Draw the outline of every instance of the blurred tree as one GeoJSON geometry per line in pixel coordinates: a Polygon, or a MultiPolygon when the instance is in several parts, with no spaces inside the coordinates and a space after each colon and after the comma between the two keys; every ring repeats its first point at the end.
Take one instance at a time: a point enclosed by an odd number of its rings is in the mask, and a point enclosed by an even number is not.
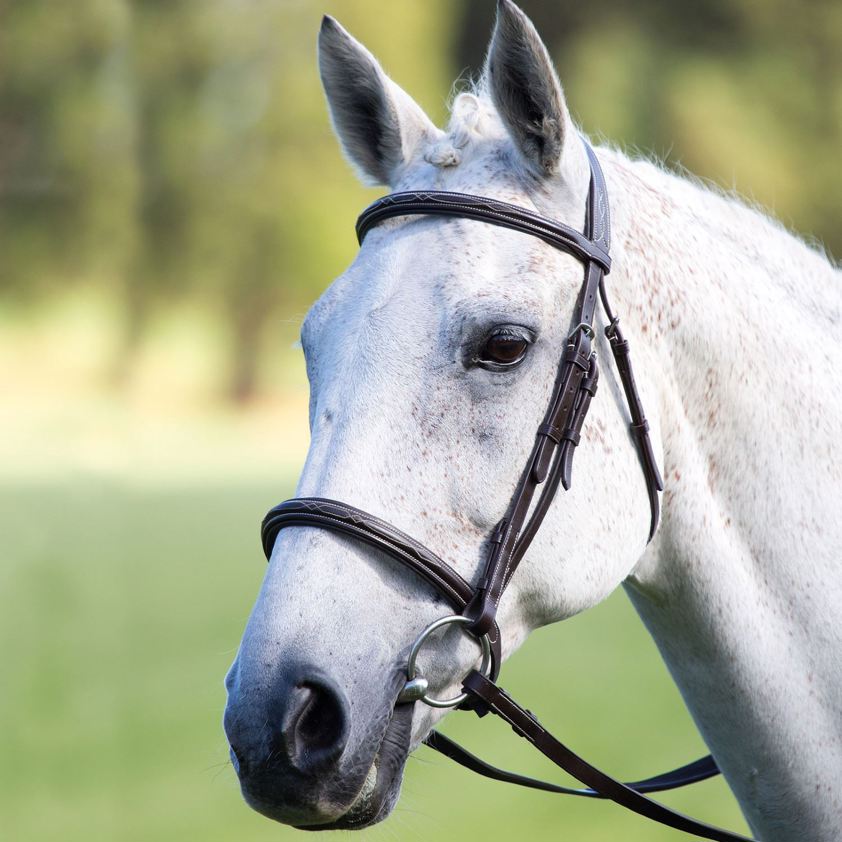
{"type": "MultiPolygon", "coordinates": [[[[213,32],[213,67],[200,94],[203,119],[199,159],[205,175],[205,194],[195,212],[196,243],[204,257],[202,284],[217,286],[231,332],[231,364],[227,392],[237,402],[250,398],[258,387],[259,366],[267,328],[275,313],[301,305],[341,267],[354,243],[350,223],[359,205],[359,188],[341,160],[329,124],[315,65],[315,42],[320,18],[309,4],[273,2],[241,6],[234,17],[229,4],[220,2],[212,13],[203,7],[209,31],[213,32]]],[[[416,56],[424,43],[440,41],[446,21],[443,2],[419,4],[406,0],[389,4],[345,1],[336,12],[353,31],[374,24],[379,32],[402,31],[401,47],[414,40],[418,45],[409,55],[416,56]]],[[[446,86],[445,50],[439,49],[422,69],[413,64],[409,86],[425,91],[446,86]]]]}
{"type": "Polygon", "coordinates": [[[133,206],[138,177],[131,163],[134,115],[126,109],[121,94],[127,79],[125,55],[126,15],[121,3],[81,0],[71,5],[39,0],[0,2],[0,291],[20,302],[38,302],[55,288],[76,280],[104,277],[120,271],[133,240],[133,206]]]}
{"type": "Polygon", "coordinates": [[[163,300],[169,300],[189,289],[197,266],[195,250],[191,245],[195,212],[205,188],[205,175],[195,167],[202,131],[197,101],[212,64],[206,20],[201,4],[172,2],[164,0],[138,0],[126,5],[128,22],[124,48],[129,71],[121,93],[134,118],[135,134],[131,149],[139,186],[134,211],[135,238],[123,272],[116,280],[122,284],[123,333],[115,358],[114,373],[118,382],[130,376],[133,357],[144,335],[151,310],[163,300]]]}
{"type": "MultiPolygon", "coordinates": [[[[0,0],[0,299],[37,306],[70,284],[83,282],[120,301],[124,319],[113,371],[125,381],[152,316],[177,301],[215,314],[226,330],[229,366],[222,374],[222,392],[240,402],[257,393],[272,364],[268,352],[293,339],[299,318],[278,322],[278,313],[299,313],[354,253],[352,222],[364,199],[331,134],[316,69],[315,40],[322,11],[332,12],[381,59],[387,71],[441,123],[452,78],[462,72],[478,75],[493,23],[494,0],[321,0],[73,0],[0,0]]],[[[586,129],[629,146],[644,148],[757,199],[798,230],[820,237],[833,252],[842,253],[842,168],[836,163],[842,137],[842,5],[835,0],[683,0],[642,0],[631,7],[619,0],[595,0],[586,6],[571,0],[521,0],[553,51],[572,110],[586,129]]]]}

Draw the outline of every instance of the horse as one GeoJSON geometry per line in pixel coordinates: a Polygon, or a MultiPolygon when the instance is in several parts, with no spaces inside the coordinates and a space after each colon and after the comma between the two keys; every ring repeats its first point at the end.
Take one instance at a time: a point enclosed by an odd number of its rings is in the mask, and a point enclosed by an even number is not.
{"type": "MultiPolygon", "coordinates": [[[[660,525],[650,541],[650,508],[617,375],[608,365],[580,437],[573,486],[554,502],[498,608],[503,659],[536,629],[593,607],[622,585],[647,629],[756,837],[767,842],[837,839],[842,821],[842,465],[842,393],[842,274],[825,254],[738,198],[605,145],[598,148],[611,203],[613,264],[607,280],[635,350],[637,386],[646,405],[652,446],[664,477],[660,525]]],[[[311,443],[295,494],[353,501],[432,547],[470,583],[480,576],[489,535],[504,513],[550,394],[581,279],[580,263],[536,238],[474,220],[424,216],[390,219],[368,233],[353,263],[311,307],[300,332],[309,381],[311,443]]],[[[309,829],[362,828],[384,819],[397,802],[406,759],[447,711],[420,704],[394,704],[404,684],[407,651],[422,629],[447,611],[443,597],[376,548],[332,531],[295,527],[281,532],[227,681],[224,727],[246,802],[275,821],[309,829]]],[[[333,125],[345,155],[364,181],[398,191],[448,190],[516,204],[581,230],[589,181],[588,161],[547,50],[529,19],[509,0],[500,0],[484,74],[472,90],[456,95],[447,127],[439,130],[364,47],[328,16],[319,32],[319,67],[333,125]]],[[[475,640],[452,628],[423,647],[423,674],[437,695],[453,693],[477,658],[475,640]]],[[[598,355],[610,358],[601,330],[595,340],[598,355]]]]}

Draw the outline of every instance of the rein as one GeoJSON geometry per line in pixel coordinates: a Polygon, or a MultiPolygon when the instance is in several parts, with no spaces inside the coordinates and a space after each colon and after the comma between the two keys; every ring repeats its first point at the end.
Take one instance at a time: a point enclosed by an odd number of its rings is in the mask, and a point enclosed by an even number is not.
{"type": "Polygon", "coordinates": [[[601,167],[589,143],[584,142],[591,173],[583,232],[515,205],[471,195],[440,191],[395,193],[375,201],[360,216],[355,230],[361,244],[369,230],[388,218],[415,215],[451,216],[481,221],[529,234],[577,258],[584,265],[584,276],[548,406],[528,460],[506,512],[493,531],[483,572],[476,584],[470,584],[436,554],[390,524],[348,504],[323,498],[294,498],[271,509],[262,523],[262,545],[268,561],[280,530],[293,526],[319,527],[344,534],[371,545],[417,573],[444,596],[456,613],[438,620],[423,630],[411,648],[407,666],[407,681],[396,704],[424,703],[434,707],[457,707],[500,716],[517,733],[587,788],[576,789],[550,784],[490,766],[439,732],[432,731],[424,743],[476,773],[496,780],[555,793],[611,800],[655,821],[702,838],[727,842],[752,842],[745,837],[698,821],[648,798],[646,793],[670,790],[703,780],[720,773],[711,755],[677,769],[642,781],[622,783],[591,765],[546,731],[535,717],[495,684],[501,665],[501,635],[495,619],[499,601],[536,534],[559,488],[571,486],[572,460],[592,398],[596,394],[599,374],[594,346],[594,312],[600,298],[609,325],[605,329],[627,401],[631,431],[646,482],[651,511],[648,541],[654,536],[659,520],[662,483],[632,368],[629,348],[607,296],[605,276],[610,270],[610,218],[607,191],[601,167]],[[430,634],[447,624],[461,624],[483,647],[483,663],[464,678],[462,693],[451,699],[438,699],[427,694],[427,682],[414,665],[417,654],[430,634]]]}

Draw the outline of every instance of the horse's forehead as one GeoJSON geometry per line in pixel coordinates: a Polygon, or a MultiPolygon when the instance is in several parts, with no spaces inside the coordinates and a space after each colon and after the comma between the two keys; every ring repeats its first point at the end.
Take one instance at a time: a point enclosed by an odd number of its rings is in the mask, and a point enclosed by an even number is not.
{"type": "MultiPolygon", "coordinates": [[[[412,333],[410,323],[431,325],[434,320],[449,317],[458,309],[480,313],[484,307],[500,312],[508,302],[539,308],[549,303],[565,261],[572,264],[573,260],[529,236],[474,220],[431,217],[391,218],[372,231],[349,269],[331,286],[312,309],[307,321],[317,325],[333,325],[341,336],[362,319],[382,321],[395,313],[401,315],[405,337],[412,333]]],[[[483,146],[481,154],[472,154],[456,167],[441,167],[420,161],[406,171],[393,190],[442,190],[476,194],[538,211],[529,189],[512,165],[507,143],[490,141],[483,146]]]]}
{"type": "Polygon", "coordinates": [[[513,165],[511,143],[499,141],[486,141],[478,144],[464,155],[458,165],[451,166],[435,165],[425,160],[419,161],[406,169],[398,183],[392,186],[395,192],[408,191],[441,190],[474,194],[525,205],[531,207],[530,191],[518,167],[513,165]]]}
{"type": "Polygon", "coordinates": [[[425,322],[450,316],[470,302],[474,310],[499,309],[508,302],[526,301],[535,306],[542,304],[556,270],[557,256],[543,243],[526,235],[499,228],[480,221],[427,217],[397,221],[393,230],[387,232],[360,255],[353,268],[342,308],[348,316],[385,316],[390,312],[425,322]]]}

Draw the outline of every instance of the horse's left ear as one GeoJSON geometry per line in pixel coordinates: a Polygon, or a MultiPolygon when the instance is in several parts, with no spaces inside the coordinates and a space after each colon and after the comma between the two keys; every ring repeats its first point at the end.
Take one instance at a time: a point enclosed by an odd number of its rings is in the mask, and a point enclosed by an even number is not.
{"type": "Polygon", "coordinates": [[[499,0],[496,24],[485,66],[486,83],[499,114],[528,168],[538,177],[545,178],[558,174],[562,166],[562,156],[567,142],[577,134],[567,109],[562,89],[548,52],[533,24],[511,0],[499,0]]]}

